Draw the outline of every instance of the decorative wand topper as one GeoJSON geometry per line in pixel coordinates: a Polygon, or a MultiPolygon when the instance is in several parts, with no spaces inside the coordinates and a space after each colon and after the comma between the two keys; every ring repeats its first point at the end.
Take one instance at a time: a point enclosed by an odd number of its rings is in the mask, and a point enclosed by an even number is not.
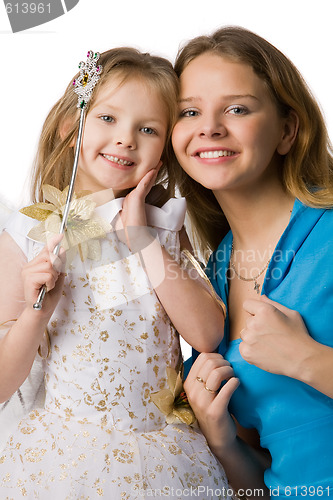
{"type": "MultiPolygon", "coordinates": [[[[71,179],[68,191],[65,207],[63,213],[59,234],[63,234],[66,229],[67,221],[69,213],[70,205],[73,195],[74,187],[78,166],[78,161],[81,147],[86,106],[90,99],[93,91],[100,77],[102,70],[102,66],[97,64],[101,54],[97,52],[95,53],[90,50],[87,54],[87,58],[86,62],[81,61],[79,65],[80,73],[76,80],[73,81],[74,91],[78,96],[78,102],[77,107],[80,108],[80,118],[78,134],[75,149],[75,154],[71,179]]],[[[39,310],[42,308],[42,303],[46,293],[46,287],[44,284],[40,291],[36,302],[33,306],[34,309],[39,310]]],[[[55,255],[59,255],[60,245],[59,243],[53,251],[55,255]]]]}
{"type": "Polygon", "coordinates": [[[86,62],[81,61],[79,65],[80,73],[76,80],[73,81],[74,91],[78,96],[78,103],[77,107],[83,109],[89,101],[91,97],[93,90],[99,79],[102,71],[102,66],[97,64],[101,53],[90,51],[88,51],[87,56],[86,62]]]}

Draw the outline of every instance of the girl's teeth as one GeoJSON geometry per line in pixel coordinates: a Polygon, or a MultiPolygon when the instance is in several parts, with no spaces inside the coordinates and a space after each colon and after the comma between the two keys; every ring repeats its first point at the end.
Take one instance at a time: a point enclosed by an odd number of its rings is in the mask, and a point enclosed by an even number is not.
{"type": "Polygon", "coordinates": [[[110,155],[103,154],[103,158],[104,157],[110,161],[117,163],[121,165],[127,166],[131,166],[133,163],[126,160],[120,159],[117,157],[110,155]]]}
{"type": "Polygon", "coordinates": [[[200,152],[199,155],[200,158],[208,158],[206,159],[214,158],[230,156],[234,155],[235,153],[231,151],[222,150],[220,151],[210,151],[200,152]]]}

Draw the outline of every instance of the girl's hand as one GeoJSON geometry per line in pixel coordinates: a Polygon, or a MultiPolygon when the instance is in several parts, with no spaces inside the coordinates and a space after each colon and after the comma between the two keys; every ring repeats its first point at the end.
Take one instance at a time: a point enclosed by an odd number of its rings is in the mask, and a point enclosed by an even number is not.
{"type": "Polygon", "coordinates": [[[246,322],[246,326],[241,332],[240,336],[242,340],[239,349],[241,355],[247,362],[269,372],[289,376],[293,378],[298,378],[297,374],[300,368],[300,363],[309,355],[314,346],[315,342],[309,335],[302,318],[299,313],[271,300],[265,296],[261,296],[260,300],[245,300],[243,307],[250,315],[246,322]]]}
{"type": "Polygon", "coordinates": [[[228,411],[228,405],[232,395],[239,385],[239,380],[235,378],[233,370],[229,363],[219,353],[202,353],[198,357],[191,369],[184,383],[184,387],[191,406],[196,416],[202,431],[206,438],[209,445],[213,451],[219,456],[221,449],[226,449],[233,444],[236,438],[236,427],[234,422],[228,411]],[[223,381],[226,381],[220,390],[219,389],[223,381]]]}
{"type": "Polygon", "coordinates": [[[65,250],[61,249],[58,257],[52,253],[56,246],[62,239],[64,235],[56,235],[50,239],[39,255],[25,265],[22,270],[22,275],[24,290],[24,295],[27,307],[32,308],[38,297],[41,287],[45,284],[47,288],[47,292],[44,299],[41,314],[48,316],[52,314],[60,298],[65,274],[60,271],[64,268],[65,260],[65,250]]]}
{"type": "Polygon", "coordinates": [[[119,239],[128,246],[131,251],[137,251],[148,245],[153,239],[147,229],[147,221],[145,207],[145,199],[155,182],[160,167],[160,163],[157,168],[149,171],[145,175],[138,184],[126,197],[124,201],[123,206],[116,223],[116,229],[119,239]]]}

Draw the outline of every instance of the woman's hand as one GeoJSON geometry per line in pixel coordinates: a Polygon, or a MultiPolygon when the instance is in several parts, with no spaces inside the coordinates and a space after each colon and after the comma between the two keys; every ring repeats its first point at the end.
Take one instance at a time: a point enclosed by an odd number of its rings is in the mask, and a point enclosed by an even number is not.
{"type": "Polygon", "coordinates": [[[301,363],[310,355],[316,343],[309,335],[302,318],[299,313],[271,300],[265,296],[261,296],[260,300],[245,300],[243,307],[249,313],[249,317],[246,322],[246,327],[242,330],[240,335],[242,340],[239,349],[241,355],[247,362],[269,372],[289,376],[297,379],[301,363]]]}
{"type": "Polygon", "coordinates": [[[44,300],[41,314],[48,316],[52,314],[60,298],[62,292],[64,277],[64,273],[60,272],[64,269],[65,259],[65,251],[61,249],[58,257],[52,253],[55,248],[62,239],[64,235],[57,235],[49,239],[48,243],[38,255],[24,266],[22,270],[22,276],[24,291],[24,295],[27,307],[32,309],[33,305],[36,301],[41,288],[45,283],[47,290],[44,300]]]}
{"type": "Polygon", "coordinates": [[[153,241],[154,238],[151,236],[147,228],[147,221],[145,207],[145,199],[152,188],[156,179],[160,165],[155,169],[151,170],[145,174],[136,187],[125,198],[123,205],[122,210],[116,223],[116,228],[117,234],[120,240],[127,245],[130,250],[134,252],[139,251],[153,241]]]}
{"type": "Polygon", "coordinates": [[[202,431],[206,438],[209,445],[214,453],[218,456],[223,456],[223,450],[227,450],[229,446],[232,446],[236,438],[236,427],[234,422],[228,411],[228,405],[232,395],[239,385],[239,380],[235,378],[233,370],[229,363],[219,353],[202,353],[198,357],[191,369],[184,383],[184,387],[191,406],[196,416],[202,431]],[[221,389],[220,385],[225,382],[221,389]]]}

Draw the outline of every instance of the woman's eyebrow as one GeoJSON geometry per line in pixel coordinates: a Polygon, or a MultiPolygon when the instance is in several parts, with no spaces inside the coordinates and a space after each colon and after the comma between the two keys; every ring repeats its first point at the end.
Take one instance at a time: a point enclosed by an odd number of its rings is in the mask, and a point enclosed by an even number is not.
{"type": "MultiPolygon", "coordinates": [[[[228,95],[223,95],[221,96],[221,100],[228,100],[249,98],[257,100],[259,100],[255,95],[249,94],[232,94],[228,95]]],[[[190,97],[182,98],[177,102],[182,103],[190,103],[196,101],[202,101],[201,97],[192,96],[190,97]]]]}
{"type": "Polygon", "coordinates": [[[188,97],[186,98],[182,98],[177,101],[180,103],[190,103],[194,101],[199,101],[203,100],[199,97],[188,97]]]}

